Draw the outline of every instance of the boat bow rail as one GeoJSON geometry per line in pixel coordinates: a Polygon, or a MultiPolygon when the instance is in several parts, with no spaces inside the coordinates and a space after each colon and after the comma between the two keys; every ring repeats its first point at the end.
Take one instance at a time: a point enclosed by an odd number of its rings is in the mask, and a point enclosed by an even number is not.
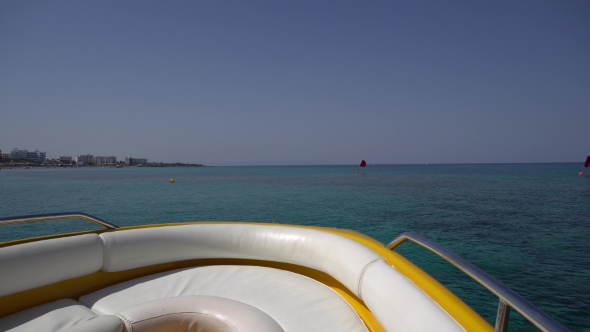
{"type": "Polygon", "coordinates": [[[412,232],[404,232],[388,244],[386,247],[391,250],[407,240],[419,245],[442,258],[466,274],[499,298],[499,302],[494,329],[497,332],[503,332],[507,330],[508,319],[511,307],[542,331],[569,331],[568,329],[512,290],[466,260],[434,242],[427,239],[412,232]]]}
{"type": "MultiPolygon", "coordinates": [[[[445,248],[425,238],[411,232],[405,232],[386,245],[387,249],[392,250],[405,241],[408,240],[425,248],[442,258],[469,276],[499,298],[499,302],[494,330],[498,332],[507,330],[508,319],[511,309],[515,310],[542,331],[567,331],[569,330],[522,297],[495,279],[464,259],[445,248]]],[[[0,225],[29,222],[64,219],[69,218],[82,219],[99,225],[108,229],[115,229],[120,227],[117,225],[85,213],[77,212],[69,212],[67,213],[61,213],[43,214],[4,218],[0,218],[0,225]]]]}
{"type": "Polygon", "coordinates": [[[65,213],[57,213],[45,214],[29,215],[14,217],[0,218],[0,225],[5,224],[11,224],[29,222],[46,221],[50,220],[69,219],[73,218],[86,220],[104,227],[110,229],[118,228],[120,226],[106,221],[94,216],[85,213],[77,212],[67,212],[65,213]]]}

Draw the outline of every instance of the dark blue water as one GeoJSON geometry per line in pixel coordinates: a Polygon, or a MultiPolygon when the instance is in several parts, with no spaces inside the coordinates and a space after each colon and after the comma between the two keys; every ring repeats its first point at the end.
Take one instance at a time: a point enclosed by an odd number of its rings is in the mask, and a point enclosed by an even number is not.
{"type": "MultiPolygon", "coordinates": [[[[354,166],[179,168],[161,168],[10,170],[0,170],[0,217],[29,214],[71,211],[85,212],[121,225],[185,221],[223,220],[230,221],[261,221],[349,228],[365,233],[385,243],[404,231],[413,231],[445,246],[473,263],[523,296],[572,330],[590,330],[590,178],[578,176],[580,164],[497,164],[491,165],[435,165],[369,166],[358,175],[354,166]],[[175,178],[176,184],[169,183],[169,178],[175,178]]],[[[490,322],[494,319],[497,300],[479,286],[431,254],[410,244],[404,244],[397,250],[410,258],[460,296],[490,322]]],[[[67,230],[90,229],[93,225],[67,221],[0,226],[0,241],[67,230]]],[[[533,330],[513,313],[510,323],[511,330],[533,330]]]]}

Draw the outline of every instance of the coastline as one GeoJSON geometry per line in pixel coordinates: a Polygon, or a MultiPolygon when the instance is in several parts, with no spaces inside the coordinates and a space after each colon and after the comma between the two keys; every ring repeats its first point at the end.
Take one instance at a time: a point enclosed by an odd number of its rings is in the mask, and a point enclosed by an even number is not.
{"type": "Polygon", "coordinates": [[[198,164],[154,164],[152,165],[127,165],[123,166],[109,165],[80,165],[82,166],[74,165],[0,165],[0,170],[25,169],[68,169],[91,168],[149,168],[172,167],[211,167],[206,165],[198,164]]]}

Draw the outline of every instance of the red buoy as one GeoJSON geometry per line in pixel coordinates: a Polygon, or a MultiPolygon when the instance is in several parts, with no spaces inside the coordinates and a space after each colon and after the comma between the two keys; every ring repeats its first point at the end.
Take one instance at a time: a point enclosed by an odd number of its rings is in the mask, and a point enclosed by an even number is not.
{"type": "Polygon", "coordinates": [[[579,176],[584,176],[584,172],[580,171],[579,174],[579,176]]]}

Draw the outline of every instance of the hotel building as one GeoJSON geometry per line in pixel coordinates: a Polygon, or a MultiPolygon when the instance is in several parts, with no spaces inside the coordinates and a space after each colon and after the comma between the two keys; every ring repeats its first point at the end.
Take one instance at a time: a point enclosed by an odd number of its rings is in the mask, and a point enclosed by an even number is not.
{"type": "Polygon", "coordinates": [[[97,165],[102,165],[115,164],[117,161],[115,156],[95,156],[94,159],[93,163],[97,165]]]}
{"type": "Polygon", "coordinates": [[[93,163],[93,155],[80,155],[76,157],[76,163],[79,164],[88,164],[93,163]]]}
{"type": "Polygon", "coordinates": [[[11,158],[14,159],[24,159],[32,161],[38,164],[43,163],[46,161],[46,152],[40,152],[39,150],[35,150],[34,152],[26,150],[20,150],[16,148],[11,151],[11,158]]]}
{"type": "Polygon", "coordinates": [[[148,159],[146,158],[138,158],[126,157],[125,160],[125,164],[128,165],[143,165],[147,164],[148,159]]]}

